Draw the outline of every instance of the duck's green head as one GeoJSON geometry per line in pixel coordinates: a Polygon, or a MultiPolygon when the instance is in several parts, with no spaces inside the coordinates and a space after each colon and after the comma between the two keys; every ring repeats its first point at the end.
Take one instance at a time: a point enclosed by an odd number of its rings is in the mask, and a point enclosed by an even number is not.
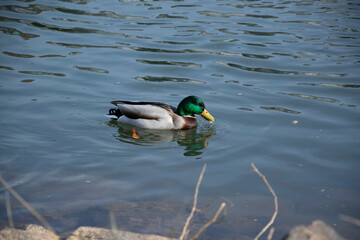
{"type": "Polygon", "coordinates": [[[178,106],[177,109],[178,114],[182,116],[194,116],[194,114],[199,114],[211,123],[215,121],[215,120],[207,110],[206,110],[204,102],[198,97],[194,96],[188,96],[181,101],[178,106]]]}

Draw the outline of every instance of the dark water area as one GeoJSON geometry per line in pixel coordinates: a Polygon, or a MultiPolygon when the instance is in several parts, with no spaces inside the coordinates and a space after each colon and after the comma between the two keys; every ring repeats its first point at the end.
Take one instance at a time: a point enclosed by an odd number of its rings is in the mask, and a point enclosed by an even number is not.
{"type": "MultiPolygon", "coordinates": [[[[0,1],[0,173],[16,191],[46,218],[58,233],[71,231],[80,226],[110,227],[109,212],[113,212],[119,229],[168,236],[178,236],[191,209],[194,189],[203,164],[207,162],[207,169],[199,193],[199,208],[215,200],[206,212],[197,216],[195,228],[210,219],[222,201],[227,202],[227,216],[222,222],[212,225],[200,239],[252,239],[269,220],[273,212],[273,199],[263,182],[250,168],[252,162],[266,176],[279,198],[279,214],[274,224],[275,232],[274,239],[280,239],[293,227],[299,224],[309,224],[316,219],[322,219],[347,239],[360,239],[360,228],[340,219],[340,214],[360,219],[360,4],[356,1],[193,1],[141,1],[129,0],[107,1],[29,1],[0,1]],[[104,117],[114,100],[158,101],[176,105],[187,95],[197,95],[204,100],[206,107],[216,120],[213,125],[199,118],[198,128],[185,131],[153,131],[137,129],[140,140],[131,138],[131,127],[115,123],[104,117]]],[[[38,222],[12,197],[11,203],[15,225],[38,222]]],[[[0,185],[0,228],[8,226],[5,202],[5,188],[0,185]]]]}

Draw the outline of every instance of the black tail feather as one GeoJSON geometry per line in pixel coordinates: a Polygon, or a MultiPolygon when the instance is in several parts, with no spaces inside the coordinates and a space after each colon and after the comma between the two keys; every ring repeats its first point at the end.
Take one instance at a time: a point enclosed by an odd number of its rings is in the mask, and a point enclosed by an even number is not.
{"type": "Polygon", "coordinates": [[[109,111],[108,115],[113,115],[117,117],[118,118],[120,118],[123,114],[119,111],[121,110],[117,109],[113,108],[114,109],[109,109],[109,111]]]}

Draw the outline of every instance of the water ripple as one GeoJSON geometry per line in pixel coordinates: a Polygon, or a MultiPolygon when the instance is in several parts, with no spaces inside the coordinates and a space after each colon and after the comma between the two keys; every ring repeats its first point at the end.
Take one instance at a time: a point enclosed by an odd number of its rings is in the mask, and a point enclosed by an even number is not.
{"type": "Polygon", "coordinates": [[[14,68],[6,66],[0,66],[0,69],[12,70],[16,70],[14,68]]]}
{"type": "Polygon", "coordinates": [[[198,64],[189,62],[185,62],[167,61],[156,61],[150,60],[138,59],[135,61],[146,64],[161,65],[172,65],[186,67],[201,67],[201,64],[198,64]]]}
{"type": "Polygon", "coordinates": [[[313,100],[327,102],[339,102],[341,101],[333,98],[323,97],[319,97],[311,95],[306,94],[290,93],[279,92],[279,94],[291,96],[302,98],[310,100],[313,100]]]}
{"type": "Polygon", "coordinates": [[[25,14],[39,14],[44,11],[62,12],[62,13],[78,15],[83,15],[97,17],[106,17],[116,19],[145,19],[146,17],[139,16],[121,15],[114,12],[108,11],[102,11],[95,13],[90,12],[88,11],[77,9],[73,9],[62,7],[56,6],[52,6],[36,4],[30,4],[30,5],[26,7],[15,5],[6,5],[0,6],[0,10],[4,10],[25,14]]]}
{"type": "Polygon", "coordinates": [[[267,37],[279,35],[279,34],[282,35],[294,35],[294,34],[286,32],[272,32],[256,31],[252,31],[244,30],[244,34],[246,34],[258,36],[267,36],[267,37]]]}
{"type": "Polygon", "coordinates": [[[360,88],[360,85],[354,84],[344,84],[328,83],[298,83],[297,85],[314,86],[330,87],[334,87],[351,88],[360,88]]]}
{"type": "Polygon", "coordinates": [[[65,43],[50,41],[45,42],[52,45],[67,47],[70,48],[116,48],[122,49],[125,47],[119,46],[113,46],[97,45],[83,44],[69,43],[65,43]]]}
{"type": "Polygon", "coordinates": [[[260,4],[241,4],[243,5],[237,4],[222,4],[224,5],[233,7],[238,8],[254,8],[254,9],[258,8],[262,8],[277,9],[283,9],[287,7],[283,6],[277,6],[274,4],[265,5],[262,3],[260,4]]]}
{"type": "Polygon", "coordinates": [[[223,13],[211,11],[198,11],[198,14],[203,15],[210,17],[221,17],[226,18],[235,16],[240,17],[244,17],[261,18],[267,19],[270,18],[277,18],[279,17],[268,15],[258,15],[252,14],[234,13],[223,13]]]}
{"type": "Polygon", "coordinates": [[[238,35],[239,33],[228,31],[230,30],[226,28],[222,28],[220,29],[216,29],[219,31],[223,33],[235,35],[238,35]]]}
{"type": "Polygon", "coordinates": [[[98,24],[98,22],[90,21],[79,20],[75,19],[65,18],[51,18],[54,20],[59,21],[74,22],[89,24],[98,24]]]}
{"type": "Polygon", "coordinates": [[[188,78],[170,77],[164,76],[160,77],[152,76],[147,76],[141,77],[137,76],[139,77],[134,77],[134,79],[142,81],[159,82],[188,82],[200,84],[206,84],[206,82],[197,80],[190,79],[188,78]]]}
{"type": "Polygon", "coordinates": [[[72,43],[65,43],[50,41],[46,42],[49,44],[67,47],[72,48],[110,48],[126,50],[132,50],[142,52],[165,53],[198,53],[211,54],[229,56],[237,56],[250,57],[263,59],[267,59],[273,57],[271,56],[251,54],[247,54],[222,51],[206,50],[198,49],[194,49],[172,50],[170,49],[152,48],[147,47],[129,46],[99,45],[80,44],[72,43]]]}
{"type": "Polygon", "coordinates": [[[35,38],[40,37],[40,35],[28,33],[24,33],[14,28],[12,28],[0,26],[0,32],[1,30],[4,34],[15,35],[22,37],[25,40],[29,40],[31,38],[35,38]]]}
{"type": "MultiPolygon", "coordinates": [[[[198,35],[204,35],[202,36],[212,35],[216,35],[215,33],[211,33],[204,30],[196,30],[193,29],[189,30],[182,30],[177,32],[182,33],[198,33],[198,35]]],[[[190,35],[173,35],[176,36],[193,36],[193,34],[188,34],[190,35]]]]}
{"type": "Polygon", "coordinates": [[[278,107],[267,107],[261,106],[263,107],[259,107],[262,109],[267,110],[272,110],[279,111],[284,113],[295,114],[300,114],[301,112],[293,110],[287,109],[288,108],[278,107]]]}
{"type": "MultiPolygon", "coordinates": [[[[3,51],[2,53],[13,57],[26,58],[32,58],[36,57],[36,56],[28,54],[15,53],[6,51],[3,51]]],[[[39,56],[37,57],[41,58],[58,57],[66,57],[66,56],[55,54],[48,54],[39,56]]]]}
{"type": "Polygon", "coordinates": [[[66,56],[55,54],[45,54],[47,55],[43,55],[39,56],[39,58],[43,58],[58,57],[66,57],[66,56]]]}
{"type": "Polygon", "coordinates": [[[120,36],[126,38],[133,38],[148,39],[152,39],[148,37],[147,37],[128,35],[122,33],[118,33],[112,32],[96,29],[77,27],[63,27],[56,25],[38,22],[36,21],[25,19],[20,19],[4,17],[0,16],[0,22],[16,22],[25,24],[29,26],[36,27],[42,29],[60,32],[62,32],[74,34],[100,34],[105,35],[120,36]]]}
{"type": "Polygon", "coordinates": [[[275,21],[273,22],[282,23],[290,23],[303,24],[307,24],[313,26],[325,27],[329,28],[336,27],[336,25],[331,25],[323,24],[319,21],[315,21],[301,20],[287,20],[285,21],[275,21]]]}
{"type": "Polygon", "coordinates": [[[65,74],[61,73],[43,72],[45,71],[19,71],[17,72],[25,74],[38,75],[49,75],[62,77],[66,76],[65,74]]]}
{"type": "Polygon", "coordinates": [[[91,67],[84,67],[76,65],[73,67],[80,70],[95,72],[98,73],[109,73],[109,71],[104,69],[97,68],[91,67]]]}
{"type": "Polygon", "coordinates": [[[237,39],[212,39],[209,41],[214,42],[235,42],[240,40],[237,39]]]}
{"type": "Polygon", "coordinates": [[[129,22],[126,24],[131,25],[143,25],[147,26],[158,25],[169,25],[172,23],[158,22],[129,22]]]}
{"type": "Polygon", "coordinates": [[[155,18],[170,18],[185,19],[189,19],[186,17],[182,16],[178,16],[166,14],[160,14],[155,18]]]}
{"type": "Polygon", "coordinates": [[[172,8],[187,7],[202,7],[202,5],[186,4],[188,5],[183,4],[185,5],[174,5],[170,7],[172,8]]]}
{"type": "Polygon", "coordinates": [[[304,58],[293,54],[287,53],[272,53],[272,55],[284,56],[289,57],[296,59],[298,59],[308,61],[315,61],[315,59],[313,58],[304,58]]]}
{"type": "Polygon", "coordinates": [[[21,54],[5,51],[2,52],[2,53],[13,57],[28,58],[32,58],[36,57],[34,55],[26,54],[21,54]]]}
{"type": "Polygon", "coordinates": [[[192,45],[197,43],[194,42],[186,42],[170,41],[155,41],[153,42],[164,44],[179,45],[192,45]]]}
{"type": "Polygon", "coordinates": [[[29,83],[35,81],[34,79],[23,79],[25,80],[21,80],[21,82],[25,83],[29,83]]]}
{"type": "Polygon", "coordinates": [[[337,44],[328,42],[324,42],[322,43],[318,43],[313,45],[324,46],[340,47],[344,47],[359,48],[360,46],[360,44],[337,44]]]}
{"type": "Polygon", "coordinates": [[[42,10],[38,8],[34,7],[34,5],[30,5],[27,7],[16,5],[2,5],[1,7],[0,5],[0,10],[9,11],[17,13],[26,14],[38,14],[42,12],[42,10]]]}
{"type": "Polygon", "coordinates": [[[336,77],[344,77],[348,75],[349,74],[345,74],[319,73],[306,72],[294,71],[290,71],[274,69],[267,68],[253,67],[246,67],[238,64],[230,63],[218,62],[214,62],[221,65],[225,65],[231,67],[239,69],[246,71],[257,72],[275,74],[283,74],[296,75],[313,76],[317,76],[336,77]]]}

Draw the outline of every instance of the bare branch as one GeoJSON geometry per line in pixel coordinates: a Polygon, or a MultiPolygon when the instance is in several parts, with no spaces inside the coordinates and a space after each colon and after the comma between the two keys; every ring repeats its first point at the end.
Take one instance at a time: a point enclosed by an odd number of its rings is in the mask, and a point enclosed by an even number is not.
{"type": "Polygon", "coordinates": [[[223,210],[226,206],[226,204],[227,203],[223,202],[215,214],[214,217],[201,228],[199,230],[191,239],[192,240],[194,240],[198,238],[203,231],[216,221],[219,215],[223,210]]]}
{"type": "Polygon", "coordinates": [[[0,176],[0,181],[5,187],[20,203],[29,211],[50,231],[54,233],[55,233],[51,226],[49,224],[43,217],[41,214],[40,214],[27,202],[9,185],[5,179],[0,176]]]}
{"type": "Polygon", "coordinates": [[[353,224],[359,227],[360,227],[360,219],[355,218],[350,216],[341,214],[340,216],[339,214],[339,218],[343,221],[353,224]]]}
{"type": "Polygon", "coordinates": [[[260,236],[273,224],[278,213],[278,203],[277,196],[271,186],[268,182],[266,178],[256,167],[252,162],[251,165],[253,169],[262,179],[268,188],[270,192],[273,196],[274,200],[274,203],[275,209],[271,219],[268,223],[258,234],[254,239],[255,240],[259,239],[260,236]]]}
{"type": "Polygon", "coordinates": [[[12,215],[11,204],[9,192],[6,189],[5,191],[6,207],[9,224],[9,227],[12,228],[14,228],[14,224],[12,215]]]}
{"type": "Polygon", "coordinates": [[[193,206],[191,212],[186,221],[181,235],[180,234],[179,240],[182,240],[186,239],[187,235],[188,235],[189,231],[188,227],[190,222],[193,217],[196,210],[198,194],[199,187],[201,183],[204,173],[206,169],[206,163],[205,163],[199,177],[195,190],[193,206]]]}
{"type": "Polygon", "coordinates": [[[273,226],[269,231],[268,235],[267,240],[271,240],[274,232],[275,230],[275,229],[273,226]]]}
{"type": "Polygon", "coordinates": [[[111,228],[113,240],[114,240],[118,239],[117,225],[114,213],[115,212],[111,211],[110,210],[109,215],[111,228]]]}

